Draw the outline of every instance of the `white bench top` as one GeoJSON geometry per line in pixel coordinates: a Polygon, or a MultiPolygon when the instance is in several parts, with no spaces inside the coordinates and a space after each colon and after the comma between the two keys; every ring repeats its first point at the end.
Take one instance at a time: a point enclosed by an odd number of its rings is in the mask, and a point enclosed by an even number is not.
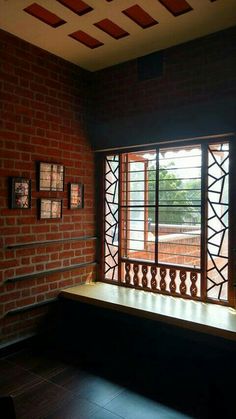
{"type": "Polygon", "coordinates": [[[141,317],[164,322],[181,327],[217,336],[220,336],[232,340],[236,340],[236,310],[232,308],[213,304],[206,303],[153,293],[100,282],[90,283],[68,288],[61,291],[60,296],[65,298],[119,311],[141,317]]]}

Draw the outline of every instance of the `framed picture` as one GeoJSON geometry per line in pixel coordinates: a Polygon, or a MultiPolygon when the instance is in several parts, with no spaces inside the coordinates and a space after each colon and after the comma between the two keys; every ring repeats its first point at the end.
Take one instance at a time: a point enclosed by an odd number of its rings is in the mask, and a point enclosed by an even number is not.
{"type": "Polygon", "coordinates": [[[54,163],[39,162],[38,165],[38,190],[41,191],[63,191],[64,189],[64,166],[60,164],[54,163]]]}
{"type": "Polygon", "coordinates": [[[39,200],[39,218],[42,219],[58,219],[62,217],[62,200],[60,199],[43,198],[39,200]]]}
{"type": "Polygon", "coordinates": [[[68,199],[70,209],[76,209],[83,208],[84,202],[84,187],[82,183],[70,183],[69,186],[69,201],[68,199]]]}
{"type": "Polygon", "coordinates": [[[17,209],[29,209],[31,206],[31,180],[26,178],[20,177],[13,177],[11,178],[10,179],[10,208],[17,209]]]}

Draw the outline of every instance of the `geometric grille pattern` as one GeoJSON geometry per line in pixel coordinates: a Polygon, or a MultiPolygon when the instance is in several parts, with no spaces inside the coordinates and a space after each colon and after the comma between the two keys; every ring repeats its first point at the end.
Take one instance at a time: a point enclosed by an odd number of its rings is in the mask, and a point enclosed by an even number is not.
{"type": "Polygon", "coordinates": [[[119,204],[119,155],[114,155],[112,156],[107,156],[105,160],[105,279],[113,280],[118,282],[118,226],[119,216],[118,212],[119,204]]]}
{"type": "Polygon", "coordinates": [[[208,204],[207,237],[207,297],[211,299],[224,300],[228,300],[228,224],[229,202],[228,183],[229,173],[229,143],[217,144],[208,146],[208,204]]]}

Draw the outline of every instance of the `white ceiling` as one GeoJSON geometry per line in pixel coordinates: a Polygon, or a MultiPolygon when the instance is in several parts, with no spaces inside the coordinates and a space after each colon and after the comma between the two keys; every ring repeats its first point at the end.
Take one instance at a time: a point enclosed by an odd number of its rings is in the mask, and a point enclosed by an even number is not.
{"type": "Polygon", "coordinates": [[[79,16],[55,0],[36,0],[37,3],[65,20],[67,23],[57,28],[53,28],[23,11],[24,8],[32,4],[34,0],[0,0],[0,27],[5,30],[29,42],[88,70],[94,71],[166,48],[233,26],[236,25],[236,0],[217,0],[212,2],[208,0],[187,0],[193,10],[175,18],[158,0],[115,0],[111,1],[101,0],[83,0],[94,9],[83,16],[79,16]],[[123,10],[135,4],[139,5],[155,19],[160,23],[149,28],[143,29],[122,13],[123,10]],[[106,17],[128,32],[129,36],[116,40],[93,25],[106,17]],[[70,34],[81,29],[105,44],[95,49],[91,49],[68,36],[70,34]]]}

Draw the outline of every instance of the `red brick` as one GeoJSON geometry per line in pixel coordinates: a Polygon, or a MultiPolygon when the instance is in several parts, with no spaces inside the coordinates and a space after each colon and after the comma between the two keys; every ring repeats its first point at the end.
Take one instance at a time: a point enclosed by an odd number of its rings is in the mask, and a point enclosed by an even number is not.
{"type": "Polygon", "coordinates": [[[62,262],[60,261],[56,261],[52,262],[46,264],[46,269],[50,269],[48,270],[61,267],[62,262]]]}
{"type": "Polygon", "coordinates": [[[1,158],[7,158],[12,157],[10,158],[16,160],[20,159],[20,154],[19,152],[11,151],[10,155],[8,150],[1,150],[1,158]]]}
{"type": "Polygon", "coordinates": [[[44,270],[44,264],[37,264],[36,266],[35,264],[36,271],[39,272],[44,270]]]}
{"type": "Polygon", "coordinates": [[[30,263],[30,258],[22,258],[21,260],[21,264],[24,265],[29,265],[30,263]]]}
{"type": "Polygon", "coordinates": [[[30,305],[34,303],[35,303],[35,297],[26,297],[28,298],[23,298],[19,300],[16,301],[17,308],[18,307],[20,307],[30,305]]]}
{"type": "Polygon", "coordinates": [[[18,291],[14,291],[16,292],[5,293],[0,295],[0,302],[2,303],[4,302],[17,300],[20,296],[20,292],[18,291]]]}
{"type": "Polygon", "coordinates": [[[32,232],[35,233],[41,233],[48,232],[50,228],[49,225],[36,225],[32,227],[32,232]]]}
{"type": "Polygon", "coordinates": [[[59,290],[55,290],[53,291],[47,292],[46,295],[46,299],[52,299],[58,296],[59,290]]]}
{"type": "Polygon", "coordinates": [[[17,289],[22,289],[26,288],[30,289],[32,287],[36,284],[36,280],[29,279],[27,280],[17,282],[17,289]]]}
{"type": "Polygon", "coordinates": [[[42,285],[32,288],[32,292],[31,290],[32,295],[38,294],[41,293],[46,293],[44,292],[48,291],[49,287],[48,284],[44,284],[46,285],[42,285]]]}
{"type": "Polygon", "coordinates": [[[4,304],[4,311],[7,312],[15,308],[16,306],[16,305],[15,301],[14,301],[4,304]]]}
{"type": "MultiPolygon", "coordinates": [[[[29,234],[27,235],[22,235],[18,236],[18,241],[19,243],[23,243],[34,242],[35,238],[35,236],[33,235],[29,235],[29,234]]],[[[30,226],[25,226],[28,227],[30,226]]]]}
{"type": "Polygon", "coordinates": [[[50,291],[51,290],[56,289],[58,288],[58,284],[56,283],[51,283],[53,284],[49,284],[50,291]]]}
{"type": "Polygon", "coordinates": [[[59,282],[59,287],[64,288],[64,287],[68,287],[73,285],[73,281],[72,279],[69,279],[65,280],[59,282]]]}
{"type": "Polygon", "coordinates": [[[29,267],[25,267],[17,268],[15,271],[16,276],[20,276],[29,274],[34,272],[34,266],[27,266],[29,267]]]}
{"type": "Polygon", "coordinates": [[[69,251],[65,251],[60,253],[60,258],[63,259],[69,258],[74,256],[74,251],[70,250],[69,251]]]}
{"type": "Polygon", "coordinates": [[[0,261],[0,269],[8,269],[13,267],[18,266],[18,261],[16,260],[7,260],[3,261],[0,261]]]}
{"type": "Polygon", "coordinates": [[[20,228],[18,227],[6,227],[2,229],[2,234],[5,235],[16,235],[20,233],[20,228]]]}
{"type": "Polygon", "coordinates": [[[16,250],[16,254],[18,257],[23,256],[31,256],[35,254],[35,249],[33,248],[24,248],[26,249],[22,248],[24,249],[18,249],[16,250]]]}
{"type": "Polygon", "coordinates": [[[50,260],[57,260],[59,257],[59,253],[52,253],[50,256],[50,260]]]}
{"type": "Polygon", "coordinates": [[[30,290],[28,289],[24,289],[23,291],[22,289],[21,295],[22,297],[26,297],[30,296],[30,290]]]}
{"type": "Polygon", "coordinates": [[[49,255],[47,254],[44,255],[32,257],[32,263],[34,263],[45,262],[49,260],[49,255]]]}
{"type": "Polygon", "coordinates": [[[37,302],[44,301],[45,300],[45,296],[41,294],[37,296],[36,299],[37,302]]]}

